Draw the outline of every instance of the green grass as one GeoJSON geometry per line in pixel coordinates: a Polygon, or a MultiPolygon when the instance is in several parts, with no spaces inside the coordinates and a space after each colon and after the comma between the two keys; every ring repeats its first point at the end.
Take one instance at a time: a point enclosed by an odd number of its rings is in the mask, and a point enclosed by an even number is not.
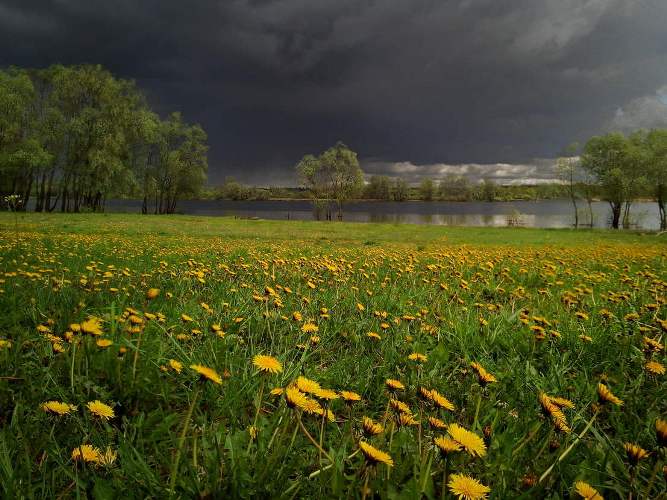
{"type": "Polygon", "coordinates": [[[492,498],[573,498],[574,481],[587,481],[607,497],[655,498],[666,489],[662,468],[666,456],[655,434],[655,419],[667,417],[665,375],[651,374],[644,366],[650,360],[665,365],[665,349],[649,350],[645,338],[664,344],[667,241],[664,236],[627,232],[419,226],[404,225],[262,221],[183,216],[18,214],[0,214],[0,338],[12,343],[0,348],[0,492],[6,498],[134,498],[157,497],[362,498],[367,483],[367,498],[454,498],[443,486],[444,476],[464,472],[490,487],[492,498]],[[330,403],[334,423],[289,407],[283,396],[269,395],[270,389],[287,386],[302,374],[328,389],[356,391],[363,400],[350,406],[339,399],[330,403]],[[429,424],[429,416],[460,425],[485,438],[484,458],[457,452],[445,460],[433,446],[433,438],[447,433],[429,424]],[[364,415],[386,424],[382,435],[362,438],[392,456],[395,466],[370,465],[358,450],[364,415]],[[570,399],[576,408],[563,410],[572,433],[558,432],[537,399],[541,392],[570,399]],[[387,378],[400,380],[406,387],[394,395],[409,406],[418,425],[401,427],[395,410],[387,412],[387,378]],[[72,460],[72,449],[87,443],[118,454],[110,466],[72,460]],[[285,369],[278,375],[261,375],[251,362],[255,354],[275,355],[285,369]],[[442,410],[419,397],[419,387],[436,389],[455,405],[455,411],[442,410]],[[51,399],[74,404],[78,410],[67,416],[48,415],[40,406],[51,399]],[[116,415],[107,421],[93,416],[85,404],[98,399],[112,406],[116,415]],[[101,318],[103,333],[98,337],[70,331],[90,317],[101,318]],[[623,443],[638,443],[652,454],[631,468],[623,443]],[[190,364],[210,366],[224,377],[221,385],[199,379],[190,364]],[[602,380],[625,405],[599,404],[597,384],[602,380]],[[481,386],[470,362],[480,363],[498,382],[481,386]],[[414,352],[428,356],[423,365],[407,358],[414,352]],[[319,326],[315,334],[301,330],[306,321],[319,326]],[[135,332],[130,331],[131,315],[143,320],[135,332]],[[149,288],[161,289],[157,299],[145,298],[149,288]],[[171,359],[183,364],[180,374],[168,366],[171,359]],[[536,327],[548,320],[544,340],[536,327]],[[222,326],[224,337],[211,332],[214,324],[222,326]],[[105,348],[96,345],[100,337],[113,343],[105,348]],[[258,435],[252,440],[250,428],[255,421],[258,435]]]}

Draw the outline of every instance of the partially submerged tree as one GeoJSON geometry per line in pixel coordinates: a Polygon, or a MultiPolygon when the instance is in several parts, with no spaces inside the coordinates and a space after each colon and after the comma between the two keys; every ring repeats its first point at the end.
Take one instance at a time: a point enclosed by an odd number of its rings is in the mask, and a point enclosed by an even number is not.
{"type": "MultiPolygon", "coordinates": [[[[318,157],[311,155],[305,155],[296,167],[297,174],[302,184],[309,188],[314,199],[316,206],[324,200],[334,202],[337,209],[338,219],[341,220],[344,203],[356,197],[363,188],[363,173],[359,165],[356,153],[351,150],[342,142],[338,143],[324,152],[318,157]]],[[[326,218],[331,219],[331,215],[329,211],[326,218]]]]}
{"type": "Polygon", "coordinates": [[[576,156],[577,152],[579,148],[578,144],[574,143],[566,148],[564,156],[558,158],[556,166],[557,173],[560,179],[564,182],[568,195],[573,206],[574,218],[574,224],[575,230],[579,225],[579,212],[577,204],[578,195],[577,186],[580,181],[581,167],[580,158],[576,156]]]}

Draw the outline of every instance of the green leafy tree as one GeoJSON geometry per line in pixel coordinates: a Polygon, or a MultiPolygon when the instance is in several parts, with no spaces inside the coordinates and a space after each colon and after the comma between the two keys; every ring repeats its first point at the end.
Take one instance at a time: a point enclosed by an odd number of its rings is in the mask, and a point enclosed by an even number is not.
{"type": "Polygon", "coordinates": [[[392,197],[394,201],[402,202],[407,200],[409,196],[409,188],[408,184],[406,180],[402,178],[395,178],[392,193],[392,197]]]}
{"type": "MultiPolygon", "coordinates": [[[[344,203],[358,196],[363,188],[363,172],[360,168],[356,153],[351,150],[341,142],[323,152],[319,157],[308,155],[304,156],[296,167],[297,174],[302,184],[309,188],[316,207],[321,207],[322,202],[334,201],[337,209],[338,219],[342,219],[344,203]]],[[[331,213],[327,208],[327,219],[331,219],[331,213]]]]}
{"type": "Polygon", "coordinates": [[[658,204],[660,225],[661,230],[667,230],[667,213],[666,209],[667,199],[667,129],[656,129],[649,132],[645,135],[644,140],[645,148],[647,156],[645,166],[646,175],[651,194],[658,204]]]}
{"type": "Polygon", "coordinates": [[[564,156],[557,159],[556,169],[559,177],[564,183],[571,202],[573,206],[574,218],[574,225],[575,229],[579,227],[579,212],[577,204],[578,193],[577,186],[580,180],[581,172],[581,164],[580,160],[576,155],[579,148],[578,144],[574,143],[566,148],[564,156]]]}
{"type": "Polygon", "coordinates": [[[391,183],[389,177],[380,175],[372,175],[370,178],[365,190],[364,196],[369,199],[383,200],[387,200],[391,199],[391,183]]]}
{"type": "Polygon", "coordinates": [[[430,178],[424,178],[421,182],[419,188],[419,192],[420,198],[424,201],[432,201],[435,195],[435,185],[434,181],[430,178]]]}

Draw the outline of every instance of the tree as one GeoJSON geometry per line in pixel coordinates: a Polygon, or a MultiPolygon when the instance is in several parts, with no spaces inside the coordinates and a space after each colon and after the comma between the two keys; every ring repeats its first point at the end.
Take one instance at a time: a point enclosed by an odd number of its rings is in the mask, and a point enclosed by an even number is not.
{"type": "Polygon", "coordinates": [[[576,188],[579,177],[581,167],[579,158],[575,156],[579,148],[578,144],[574,143],[566,148],[565,152],[565,156],[558,158],[556,167],[557,173],[560,178],[565,184],[567,192],[573,206],[574,216],[574,222],[575,230],[579,225],[579,214],[577,204],[577,192],[576,188]]]}
{"type": "Polygon", "coordinates": [[[439,182],[438,192],[441,199],[455,201],[469,201],[472,195],[470,182],[467,177],[460,175],[448,174],[439,182]]]}
{"type": "MultiPolygon", "coordinates": [[[[324,200],[333,200],[337,208],[338,220],[342,219],[342,211],[344,203],[358,196],[363,187],[363,173],[359,165],[356,153],[352,151],[342,141],[323,152],[319,157],[305,155],[296,167],[297,174],[302,184],[309,188],[317,206],[324,200]]],[[[326,218],[331,219],[331,215],[329,211],[326,218]]]]}
{"type": "Polygon", "coordinates": [[[369,199],[386,200],[391,199],[391,186],[389,177],[380,175],[374,175],[370,177],[369,182],[366,187],[364,196],[369,199]]]}
{"type": "Polygon", "coordinates": [[[434,197],[435,191],[435,186],[434,181],[430,178],[424,178],[421,182],[419,188],[420,198],[424,201],[432,201],[434,197]]]}
{"type": "Polygon", "coordinates": [[[606,135],[593,137],[586,143],[582,160],[582,166],[592,174],[599,184],[602,192],[603,199],[609,203],[612,211],[611,228],[619,229],[623,206],[627,203],[624,219],[624,226],[629,223],[628,216],[630,204],[636,195],[643,183],[644,178],[638,175],[633,169],[640,160],[638,145],[630,142],[622,133],[610,133],[606,135]]]}
{"type": "Polygon", "coordinates": [[[490,179],[486,178],[481,181],[480,187],[480,193],[481,199],[485,201],[492,202],[495,200],[497,191],[497,186],[495,182],[490,179]]]}
{"type": "Polygon", "coordinates": [[[660,230],[667,230],[667,214],[666,210],[667,198],[667,129],[659,129],[657,130],[651,130],[645,137],[645,144],[647,152],[646,172],[648,184],[651,188],[652,194],[658,205],[659,209],[660,230]]]}
{"type": "Polygon", "coordinates": [[[409,188],[407,183],[404,179],[400,178],[395,178],[394,185],[392,191],[392,196],[394,201],[402,202],[407,200],[409,196],[409,188]]]}

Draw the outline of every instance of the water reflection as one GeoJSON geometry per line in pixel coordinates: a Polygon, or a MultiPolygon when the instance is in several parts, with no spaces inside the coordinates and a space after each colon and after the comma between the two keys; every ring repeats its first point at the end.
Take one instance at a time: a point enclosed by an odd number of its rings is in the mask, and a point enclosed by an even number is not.
{"type": "MultiPolygon", "coordinates": [[[[407,202],[403,203],[385,202],[357,202],[348,204],[344,211],[344,221],[428,224],[451,226],[478,226],[499,227],[514,225],[529,227],[558,228],[572,227],[574,220],[571,204],[562,200],[546,200],[533,202],[407,202]]],[[[192,215],[212,215],[267,219],[298,220],[314,220],[311,203],[305,200],[285,201],[247,201],[239,202],[210,200],[206,201],[184,201],[179,204],[179,212],[192,215]]],[[[632,228],[656,230],[659,226],[657,203],[638,202],[632,205],[632,228]]],[[[611,218],[608,203],[596,202],[592,204],[593,214],[593,227],[608,227],[611,218]]],[[[134,200],[111,200],[106,208],[110,211],[129,212],[140,212],[142,202],[134,200]]],[[[580,213],[580,222],[587,223],[589,219],[588,207],[580,213]]]]}

